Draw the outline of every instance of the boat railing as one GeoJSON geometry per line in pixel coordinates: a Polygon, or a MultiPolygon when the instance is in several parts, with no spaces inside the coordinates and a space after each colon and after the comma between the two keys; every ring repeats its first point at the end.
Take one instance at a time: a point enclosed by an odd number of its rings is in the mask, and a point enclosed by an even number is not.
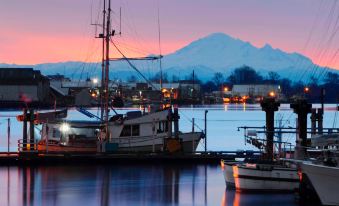
{"type": "Polygon", "coordinates": [[[33,143],[28,140],[27,139],[27,143],[26,141],[25,143],[23,139],[19,139],[18,142],[18,152],[37,152],[38,150],[38,144],[36,140],[33,143]]]}

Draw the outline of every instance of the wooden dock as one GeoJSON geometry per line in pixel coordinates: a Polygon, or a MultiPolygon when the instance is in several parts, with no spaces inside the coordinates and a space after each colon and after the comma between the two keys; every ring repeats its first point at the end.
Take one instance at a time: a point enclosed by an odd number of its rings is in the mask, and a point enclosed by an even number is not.
{"type": "Polygon", "coordinates": [[[158,163],[183,164],[219,164],[221,159],[233,160],[236,158],[253,158],[259,155],[259,152],[247,151],[220,151],[216,152],[209,152],[183,153],[174,154],[158,153],[48,153],[24,152],[0,153],[0,166],[9,165],[16,165],[18,166],[23,165],[27,166],[34,165],[50,165],[84,164],[108,164],[112,163],[127,164],[154,164],[158,163]]]}

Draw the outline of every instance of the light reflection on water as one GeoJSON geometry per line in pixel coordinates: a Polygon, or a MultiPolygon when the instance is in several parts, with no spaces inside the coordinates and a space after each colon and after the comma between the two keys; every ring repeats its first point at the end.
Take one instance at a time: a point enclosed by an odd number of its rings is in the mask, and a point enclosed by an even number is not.
{"type": "Polygon", "coordinates": [[[46,205],[50,206],[85,205],[91,206],[97,205],[101,206],[116,205],[148,205],[152,206],[163,205],[211,205],[234,206],[247,206],[286,205],[291,206],[296,205],[293,194],[269,195],[239,194],[231,190],[225,190],[225,185],[221,170],[218,166],[192,165],[139,165],[125,164],[127,165],[77,166],[59,166],[37,167],[0,167],[0,195],[1,205],[6,206],[14,206],[21,205],[25,206],[46,205]]]}

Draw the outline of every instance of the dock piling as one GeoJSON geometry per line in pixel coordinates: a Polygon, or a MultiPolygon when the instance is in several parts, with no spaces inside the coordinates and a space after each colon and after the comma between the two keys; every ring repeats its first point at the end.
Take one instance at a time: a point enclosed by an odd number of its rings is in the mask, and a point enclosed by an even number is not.
{"type": "Polygon", "coordinates": [[[8,150],[8,154],[10,151],[10,118],[8,118],[7,121],[7,140],[8,146],[7,144],[8,150]]]}
{"type": "Polygon", "coordinates": [[[29,118],[30,126],[30,142],[29,140],[30,149],[31,151],[35,150],[34,145],[35,141],[34,132],[34,110],[32,109],[30,109],[30,114],[29,112],[30,120],[29,118]]]}
{"type": "Polygon", "coordinates": [[[208,110],[205,110],[205,116],[204,120],[205,126],[204,124],[205,128],[204,126],[205,134],[205,152],[207,152],[207,116],[208,110]]]}
{"type": "Polygon", "coordinates": [[[177,138],[178,140],[179,136],[179,125],[178,121],[179,119],[178,108],[174,108],[174,113],[172,117],[173,118],[174,126],[174,132],[175,138],[177,138]]]}
{"type": "Polygon", "coordinates": [[[308,103],[306,99],[300,99],[290,105],[290,106],[298,116],[297,121],[297,128],[298,134],[296,144],[296,149],[295,158],[298,159],[304,159],[304,155],[306,154],[307,140],[307,114],[311,112],[312,106],[310,103],[308,103]]]}
{"type": "Polygon", "coordinates": [[[262,110],[265,111],[266,115],[266,147],[267,157],[269,160],[273,160],[274,158],[274,112],[277,111],[280,105],[281,104],[275,100],[277,99],[269,97],[271,98],[265,98],[261,103],[262,110]]]}
{"type": "Polygon", "coordinates": [[[26,151],[27,149],[27,110],[25,107],[23,110],[23,136],[22,147],[22,151],[26,151]]]}

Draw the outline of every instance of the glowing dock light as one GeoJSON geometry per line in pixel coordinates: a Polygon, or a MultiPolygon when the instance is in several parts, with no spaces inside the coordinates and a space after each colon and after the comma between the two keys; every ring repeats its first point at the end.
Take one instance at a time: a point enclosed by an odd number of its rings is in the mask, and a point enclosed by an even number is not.
{"type": "Polygon", "coordinates": [[[93,84],[97,84],[98,82],[98,78],[93,78],[92,80],[93,84]]]}
{"type": "Polygon", "coordinates": [[[70,130],[70,128],[69,124],[65,123],[62,123],[59,129],[60,129],[61,132],[66,132],[70,130]]]}
{"type": "Polygon", "coordinates": [[[305,93],[309,93],[310,90],[309,87],[305,87],[304,90],[305,93]]]}
{"type": "Polygon", "coordinates": [[[269,92],[269,96],[271,97],[275,97],[276,95],[274,91],[270,91],[272,92],[269,92]]]}
{"type": "Polygon", "coordinates": [[[228,87],[224,87],[224,92],[228,92],[229,91],[228,87]]]}

